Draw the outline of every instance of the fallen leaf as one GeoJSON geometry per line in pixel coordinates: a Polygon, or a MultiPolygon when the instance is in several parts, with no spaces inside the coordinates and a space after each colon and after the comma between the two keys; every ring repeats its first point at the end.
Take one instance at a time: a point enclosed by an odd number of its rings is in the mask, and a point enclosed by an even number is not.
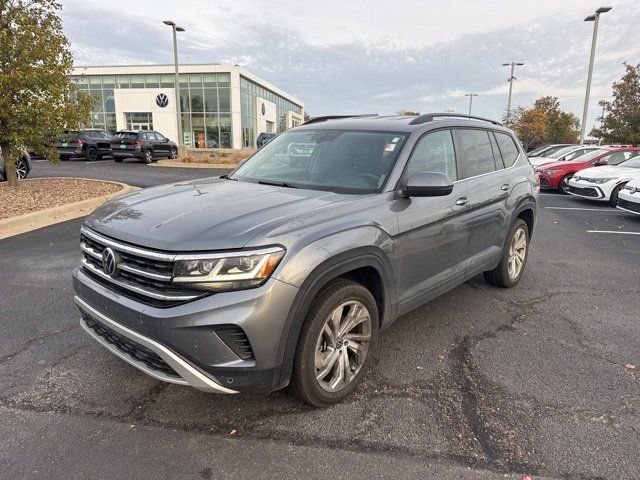
{"type": "Polygon", "coordinates": [[[437,359],[442,360],[446,359],[445,358],[444,355],[439,354],[438,356],[437,354],[437,359]]]}
{"type": "Polygon", "coordinates": [[[531,477],[527,475],[525,476],[523,476],[521,480],[532,480],[532,477],[531,477]]]}
{"type": "Polygon", "coordinates": [[[237,430],[236,429],[232,429],[228,434],[228,435],[232,435],[236,434],[237,430]]]}
{"type": "Polygon", "coordinates": [[[630,363],[628,363],[624,366],[628,369],[635,369],[636,367],[636,366],[630,363]]]}
{"type": "Polygon", "coordinates": [[[416,369],[419,370],[423,370],[423,367],[419,366],[417,366],[416,369]]]}

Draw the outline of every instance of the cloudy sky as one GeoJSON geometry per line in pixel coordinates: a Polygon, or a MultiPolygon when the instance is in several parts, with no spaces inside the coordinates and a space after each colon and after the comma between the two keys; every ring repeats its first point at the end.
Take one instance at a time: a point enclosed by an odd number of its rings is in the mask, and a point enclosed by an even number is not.
{"type": "MultiPolygon", "coordinates": [[[[242,65],[304,101],[310,115],[357,113],[392,113],[404,108],[421,112],[451,110],[466,112],[469,104],[464,92],[476,92],[473,113],[500,118],[507,106],[508,68],[500,65],[513,59],[525,63],[515,74],[513,105],[530,105],[539,95],[558,95],[562,107],[581,117],[593,24],[582,20],[602,4],[592,0],[398,0],[394,2],[369,0],[272,0],[268,2],[253,0],[110,0],[62,0],[64,29],[72,44],[77,65],[173,63],[170,29],[160,22],[169,17],[188,31],[179,34],[179,54],[181,63],[230,63],[242,65]]],[[[609,0],[613,10],[601,17],[588,125],[592,125],[599,112],[597,101],[610,95],[612,82],[623,74],[622,62],[640,63],[640,0],[609,0]]]]}

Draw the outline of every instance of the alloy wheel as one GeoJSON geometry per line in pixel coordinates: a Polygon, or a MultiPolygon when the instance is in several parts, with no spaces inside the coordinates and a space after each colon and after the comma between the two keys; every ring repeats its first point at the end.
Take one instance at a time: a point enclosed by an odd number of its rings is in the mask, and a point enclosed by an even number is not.
{"type": "Polygon", "coordinates": [[[510,243],[509,252],[508,265],[507,263],[509,277],[513,280],[518,278],[523,268],[527,252],[527,234],[523,228],[518,228],[515,232],[510,243]]]}
{"type": "Polygon", "coordinates": [[[145,153],[145,158],[147,163],[151,163],[153,158],[153,155],[151,150],[147,150],[145,153]]]}
{"type": "Polygon", "coordinates": [[[317,339],[314,360],[316,380],[322,389],[329,392],[337,392],[349,385],[358,374],[366,360],[371,339],[371,315],[367,308],[359,301],[348,301],[335,308],[325,322],[324,326],[317,339]]]}
{"type": "Polygon", "coordinates": [[[16,172],[18,179],[23,179],[27,177],[28,171],[27,165],[25,161],[21,158],[16,164],[16,172]]]}

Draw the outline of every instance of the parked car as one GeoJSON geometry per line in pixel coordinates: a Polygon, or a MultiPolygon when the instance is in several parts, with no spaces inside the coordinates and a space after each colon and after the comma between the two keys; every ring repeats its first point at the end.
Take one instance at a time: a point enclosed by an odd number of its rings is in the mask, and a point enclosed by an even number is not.
{"type": "MultiPolygon", "coordinates": [[[[25,179],[31,171],[32,167],[31,159],[29,154],[25,150],[21,155],[16,162],[16,172],[18,179],[25,179]]],[[[0,152],[0,180],[6,180],[5,160],[1,151],[0,152]]]]}
{"type": "Polygon", "coordinates": [[[433,114],[411,117],[316,118],[280,134],[231,173],[218,179],[198,180],[134,192],[104,204],[87,218],[81,230],[82,263],[74,270],[75,302],[81,312],[81,325],[89,335],[124,360],[158,379],[216,393],[269,392],[291,385],[305,402],[320,407],[339,402],[359,385],[375,353],[379,331],[391,325],[397,318],[482,272],[490,284],[513,288],[523,276],[536,217],[538,189],[534,171],[513,132],[497,122],[457,114],[433,114]],[[294,165],[288,161],[291,149],[297,151],[294,165]]]}
{"type": "Polygon", "coordinates": [[[618,199],[617,208],[632,213],[640,215],[640,177],[631,181],[621,189],[618,195],[618,199]]]}
{"type": "Polygon", "coordinates": [[[70,131],[64,132],[54,146],[60,155],[61,160],[68,160],[75,157],[82,157],[89,161],[94,161],[111,154],[110,142],[112,135],[108,131],[99,129],[86,129],[79,131],[70,131]]]}
{"type": "Polygon", "coordinates": [[[571,146],[576,146],[572,144],[553,144],[551,145],[547,145],[531,151],[527,153],[527,157],[531,158],[550,155],[555,152],[563,148],[571,146]]]}
{"type": "Polygon", "coordinates": [[[546,163],[568,161],[573,160],[584,154],[593,150],[601,149],[603,147],[595,146],[574,146],[576,145],[562,148],[546,156],[530,158],[530,162],[535,168],[546,163]]]}
{"type": "Polygon", "coordinates": [[[607,201],[613,206],[617,206],[619,191],[629,182],[640,177],[640,157],[635,157],[616,166],[606,166],[590,168],[581,171],[569,180],[569,187],[567,191],[570,194],[593,200],[607,201]]]}
{"type": "Polygon", "coordinates": [[[258,135],[256,143],[258,148],[260,148],[267,144],[270,141],[277,136],[277,133],[269,133],[263,132],[258,135]]]}
{"type": "Polygon", "coordinates": [[[596,166],[609,165],[617,165],[633,157],[640,155],[640,148],[629,148],[611,149],[604,148],[593,150],[582,155],[571,161],[555,162],[541,165],[536,170],[540,180],[540,185],[541,189],[557,189],[564,192],[568,189],[568,182],[571,177],[578,172],[584,169],[596,166]]]}
{"type": "Polygon", "coordinates": [[[177,158],[177,144],[168,139],[158,132],[150,130],[143,130],[137,131],[123,130],[116,133],[111,141],[111,153],[115,162],[121,162],[127,158],[133,158],[140,159],[146,164],[156,161],[160,158],[177,158]]]}

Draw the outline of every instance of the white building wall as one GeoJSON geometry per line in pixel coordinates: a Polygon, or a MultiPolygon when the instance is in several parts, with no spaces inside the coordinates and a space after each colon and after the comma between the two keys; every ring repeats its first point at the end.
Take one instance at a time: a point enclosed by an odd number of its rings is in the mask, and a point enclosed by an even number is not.
{"type": "Polygon", "coordinates": [[[231,67],[230,71],[231,77],[231,110],[232,132],[233,149],[239,150],[243,148],[242,139],[241,110],[240,79],[240,73],[238,67],[231,67]]]}
{"type": "Polygon", "coordinates": [[[114,98],[117,128],[122,129],[126,129],[126,113],[147,112],[152,113],[153,125],[153,129],[159,132],[166,137],[173,141],[177,142],[178,138],[176,109],[175,100],[175,89],[171,88],[167,88],[137,89],[114,89],[114,98]],[[168,102],[167,106],[161,107],[156,103],[156,99],[159,94],[163,94],[167,96],[168,102]]]}

